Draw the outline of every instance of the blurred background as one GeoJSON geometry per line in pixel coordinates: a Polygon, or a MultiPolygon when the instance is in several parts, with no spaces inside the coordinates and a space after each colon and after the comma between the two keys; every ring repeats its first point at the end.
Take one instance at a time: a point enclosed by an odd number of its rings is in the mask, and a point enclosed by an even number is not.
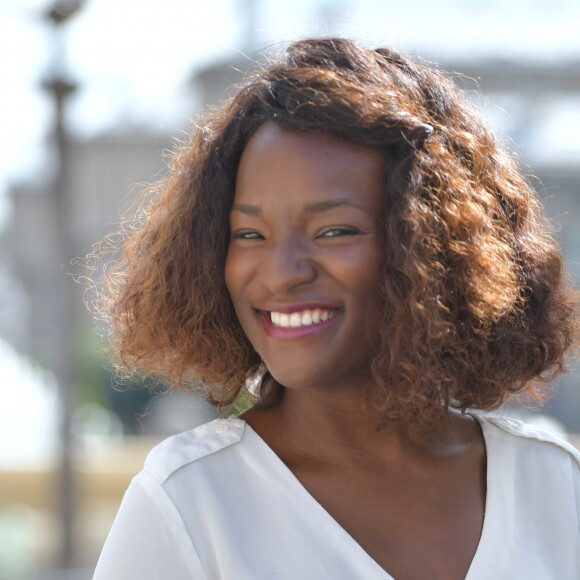
{"type": "MultiPolygon", "coordinates": [[[[142,384],[118,384],[111,372],[83,302],[83,288],[70,279],[74,259],[90,253],[92,244],[116,223],[135,191],[164,172],[163,152],[172,148],[199,112],[228,96],[228,89],[264,50],[303,36],[336,34],[352,37],[372,47],[389,45],[434,61],[473,80],[458,79],[484,111],[498,135],[517,151],[526,170],[532,172],[547,213],[558,220],[558,234],[574,279],[580,274],[580,4],[577,0],[439,0],[295,0],[290,4],[276,0],[88,0],[82,1],[0,0],[0,390],[0,579],[90,579],[101,546],[131,476],[140,469],[147,450],[163,437],[212,419],[212,411],[193,396],[155,393],[142,384]]],[[[509,412],[552,424],[577,444],[580,431],[580,377],[576,369],[552,386],[555,395],[543,410],[531,409],[526,401],[510,404],[509,412]]]]}

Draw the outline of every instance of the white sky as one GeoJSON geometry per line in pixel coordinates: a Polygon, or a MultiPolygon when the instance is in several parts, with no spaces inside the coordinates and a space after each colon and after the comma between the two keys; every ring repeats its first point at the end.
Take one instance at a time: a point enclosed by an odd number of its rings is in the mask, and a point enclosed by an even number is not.
{"type": "Polygon", "coordinates": [[[12,347],[0,339],[0,382],[9,393],[3,393],[4,404],[0,405],[0,471],[7,467],[41,468],[55,460],[57,448],[56,436],[59,413],[56,386],[50,374],[39,369],[32,368],[29,363],[19,356],[12,347]]]}

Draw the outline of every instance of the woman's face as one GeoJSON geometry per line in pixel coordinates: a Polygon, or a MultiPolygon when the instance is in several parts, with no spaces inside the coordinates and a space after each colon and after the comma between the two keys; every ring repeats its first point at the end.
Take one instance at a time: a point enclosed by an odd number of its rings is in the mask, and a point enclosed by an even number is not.
{"type": "Polygon", "coordinates": [[[383,255],[380,225],[384,198],[382,187],[383,158],[378,151],[317,134],[299,134],[284,130],[272,123],[266,123],[250,140],[243,153],[237,175],[234,205],[230,217],[231,237],[225,269],[225,280],[236,312],[244,332],[276,380],[287,388],[319,389],[356,389],[369,375],[369,366],[376,349],[376,322],[380,305],[377,278],[383,255]]]}

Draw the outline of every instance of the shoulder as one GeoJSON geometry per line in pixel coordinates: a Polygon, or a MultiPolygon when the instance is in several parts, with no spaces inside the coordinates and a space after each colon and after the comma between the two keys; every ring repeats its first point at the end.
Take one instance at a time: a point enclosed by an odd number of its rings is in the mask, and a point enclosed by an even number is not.
{"type": "Polygon", "coordinates": [[[245,422],[236,417],[225,419],[217,419],[188,431],[169,437],[154,447],[149,453],[145,461],[143,471],[149,474],[160,484],[166,482],[172,475],[188,466],[205,462],[211,457],[214,462],[217,456],[226,456],[241,450],[245,426],[245,422]]]}
{"type": "Polygon", "coordinates": [[[482,427],[488,445],[493,438],[499,445],[495,447],[507,452],[518,450],[522,451],[529,450],[537,454],[544,453],[552,457],[571,462],[580,470],[580,451],[567,441],[557,434],[543,427],[516,419],[499,415],[478,415],[477,418],[482,427]]]}

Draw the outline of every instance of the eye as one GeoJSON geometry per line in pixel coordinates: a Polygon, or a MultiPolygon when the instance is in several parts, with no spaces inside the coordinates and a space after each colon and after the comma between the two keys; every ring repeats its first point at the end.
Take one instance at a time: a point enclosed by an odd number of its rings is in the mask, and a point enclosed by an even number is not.
{"type": "Polygon", "coordinates": [[[357,228],[345,226],[333,226],[324,229],[319,233],[317,237],[321,237],[326,238],[334,237],[351,236],[360,234],[360,232],[357,228]]]}
{"type": "Polygon", "coordinates": [[[254,230],[239,230],[232,233],[232,239],[243,240],[259,240],[264,239],[262,235],[258,232],[254,230]]]}

